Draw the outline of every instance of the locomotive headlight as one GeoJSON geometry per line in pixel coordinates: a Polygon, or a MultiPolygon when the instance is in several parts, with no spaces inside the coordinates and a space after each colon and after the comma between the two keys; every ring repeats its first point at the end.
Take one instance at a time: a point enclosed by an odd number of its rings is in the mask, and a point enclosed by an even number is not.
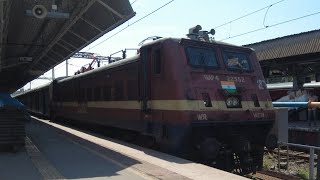
{"type": "Polygon", "coordinates": [[[233,102],[233,106],[236,106],[234,107],[239,106],[239,99],[235,98],[234,97],[232,104],[233,102]]]}
{"type": "Polygon", "coordinates": [[[226,99],[226,103],[227,107],[232,107],[230,108],[235,107],[240,107],[240,100],[236,97],[230,97],[226,99]]]}
{"type": "Polygon", "coordinates": [[[232,106],[233,102],[231,98],[228,98],[226,101],[227,106],[230,107],[232,106]]]}

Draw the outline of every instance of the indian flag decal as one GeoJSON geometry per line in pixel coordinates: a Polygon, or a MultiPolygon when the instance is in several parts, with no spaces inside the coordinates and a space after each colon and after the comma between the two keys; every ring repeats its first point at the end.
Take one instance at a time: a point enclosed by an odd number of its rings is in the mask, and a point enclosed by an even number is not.
{"type": "Polygon", "coordinates": [[[227,91],[229,93],[236,93],[237,91],[235,84],[235,82],[231,81],[221,81],[221,85],[223,90],[227,91]]]}

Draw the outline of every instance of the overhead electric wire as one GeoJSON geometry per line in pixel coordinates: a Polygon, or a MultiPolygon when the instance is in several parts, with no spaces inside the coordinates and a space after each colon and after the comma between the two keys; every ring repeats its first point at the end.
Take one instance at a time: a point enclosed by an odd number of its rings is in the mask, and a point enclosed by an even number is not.
{"type": "Polygon", "coordinates": [[[266,17],[271,6],[269,6],[266,12],[264,17],[263,22],[264,27],[267,27],[265,24],[266,17]]]}
{"type": "Polygon", "coordinates": [[[62,68],[60,67],[65,67],[65,65],[66,64],[62,63],[61,64],[54,67],[52,67],[56,70],[62,68]]]}
{"type": "Polygon", "coordinates": [[[214,27],[214,29],[216,29],[231,23],[243,18],[251,15],[263,10],[267,8],[269,9],[270,7],[274,5],[282,2],[286,0],[282,0],[277,2],[276,2],[267,6],[252,12],[244,15],[235,19],[232,20],[228,22],[222,24],[218,26],[214,27]]]}
{"type": "MultiPolygon", "coordinates": [[[[88,50],[89,50],[101,44],[115,36],[123,31],[129,27],[135,24],[140,21],[156,12],[166,6],[173,2],[175,0],[171,0],[153,11],[144,16],[123,28],[112,35],[104,40],[93,46],[88,48],[88,50]]],[[[271,4],[267,6],[252,12],[237,18],[230,21],[226,23],[220,25],[214,28],[215,29],[219,28],[220,27],[224,26],[238,20],[253,14],[263,10],[267,8],[268,8],[267,13],[266,11],[265,18],[270,7],[274,5],[282,2],[286,0],[282,0],[277,2],[271,4]]],[[[135,3],[138,0],[134,0],[131,4],[131,5],[135,3]]],[[[230,38],[232,38],[231,36],[230,38]]]]}
{"type": "Polygon", "coordinates": [[[75,67],[81,68],[81,66],[75,65],[71,63],[69,63],[67,64],[75,67]]]}
{"type": "Polygon", "coordinates": [[[284,24],[294,21],[305,18],[311,16],[315,15],[320,14],[320,11],[310,14],[302,16],[288,20],[284,21],[274,24],[268,26],[264,26],[264,27],[253,30],[243,33],[239,34],[226,38],[220,40],[218,41],[223,41],[229,39],[237,37],[248,34],[262,30],[266,29],[270,27],[273,27],[284,24]]]}
{"type": "MultiPolygon", "coordinates": [[[[71,64],[71,60],[76,60],[74,58],[70,58],[69,60],[68,58],[68,65],[70,65],[76,67],[81,68],[82,66],[76,65],[72,63],[71,64]]],[[[62,63],[60,64],[53,68],[56,70],[66,66],[66,64],[64,63],[62,63]]],[[[84,65],[83,66],[88,65],[86,64],[84,65]]]]}
{"type": "Polygon", "coordinates": [[[95,45],[91,47],[89,47],[87,51],[101,44],[115,36],[123,31],[129,27],[133,25],[147,17],[158,11],[168,5],[174,1],[176,0],[171,0],[168,2],[156,9],[142,17],[130,24],[129,24],[125,27],[115,33],[109,37],[95,45]]]}
{"type": "Polygon", "coordinates": [[[131,4],[131,5],[135,3],[137,0],[134,0],[131,4]]]}

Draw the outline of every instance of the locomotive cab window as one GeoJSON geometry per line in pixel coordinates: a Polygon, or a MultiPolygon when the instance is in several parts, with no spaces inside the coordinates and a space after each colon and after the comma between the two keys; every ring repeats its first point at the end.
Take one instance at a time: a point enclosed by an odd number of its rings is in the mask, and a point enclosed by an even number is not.
{"type": "Polygon", "coordinates": [[[248,54],[240,52],[224,51],[223,53],[224,61],[226,65],[229,70],[242,71],[251,71],[251,67],[250,62],[248,56],[248,54]]]}
{"type": "Polygon", "coordinates": [[[154,51],[153,56],[154,72],[154,74],[160,74],[161,72],[161,54],[160,49],[158,49],[154,51]]]}
{"type": "Polygon", "coordinates": [[[188,58],[188,62],[191,66],[199,68],[218,68],[219,66],[217,59],[216,53],[214,49],[208,49],[193,47],[187,47],[186,50],[187,56],[188,58]]]}

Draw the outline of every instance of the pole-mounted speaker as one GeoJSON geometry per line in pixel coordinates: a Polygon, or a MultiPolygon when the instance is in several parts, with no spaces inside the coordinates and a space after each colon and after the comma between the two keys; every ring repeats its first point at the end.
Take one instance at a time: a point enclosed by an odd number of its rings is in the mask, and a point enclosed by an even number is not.
{"type": "Polygon", "coordinates": [[[47,9],[42,5],[35,5],[32,10],[32,12],[33,16],[37,18],[42,19],[46,17],[48,13],[47,9]]]}
{"type": "Polygon", "coordinates": [[[48,18],[54,18],[65,19],[69,18],[69,13],[57,12],[57,7],[56,5],[52,5],[52,11],[48,11],[43,5],[35,5],[32,10],[26,10],[25,12],[27,16],[31,16],[39,19],[48,18]]]}

